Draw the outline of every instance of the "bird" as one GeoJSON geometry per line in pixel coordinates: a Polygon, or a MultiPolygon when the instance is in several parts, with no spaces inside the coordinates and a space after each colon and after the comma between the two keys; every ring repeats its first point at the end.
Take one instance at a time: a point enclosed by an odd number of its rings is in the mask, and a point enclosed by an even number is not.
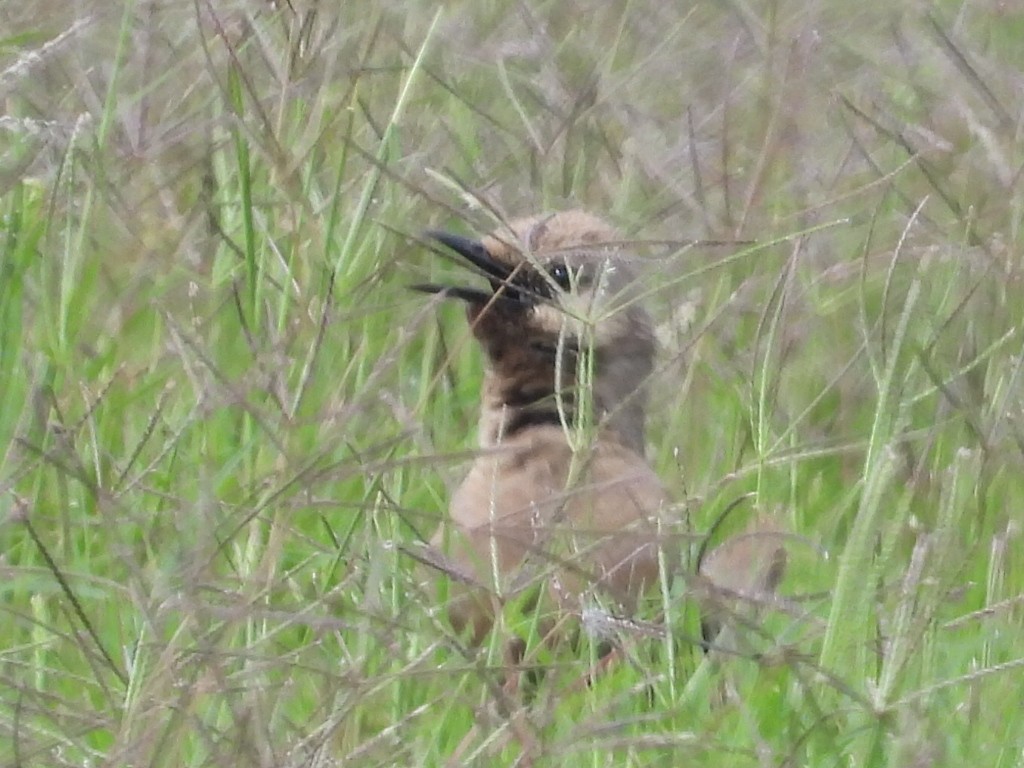
{"type": "MultiPolygon", "coordinates": [[[[653,372],[656,347],[653,321],[643,303],[642,264],[615,228],[591,212],[577,209],[510,220],[480,239],[439,230],[426,231],[425,239],[442,247],[485,280],[487,285],[422,283],[412,289],[463,302],[470,328],[483,353],[477,456],[450,499],[449,511],[427,546],[441,556],[445,571],[458,577],[450,580],[447,611],[453,629],[476,646],[487,636],[503,603],[541,580],[540,597],[560,614],[583,615],[592,600],[604,601],[619,615],[634,616],[644,600],[660,600],[681,561],[680,538],[672,533],[682,521],[662,482],[646,458],[647,383],[653,372]]],[[[708,582],[735,586],[734,560],[755,554],[759,564],[772,563],[772,572],[762,578],[763,564],[747,581],[773,589],[784,565],[760,537],[746,535],[741,543],[728,541],[708,554],[708,582]]]]}
{"type": "Polygon", "coordinates": [[[644,458],[645,382],[653,370],[655,346],[652,320],[642,304],[632,259],[617,232],[600,218],[581,210],[514,219],[480,240],[437,230],[426,233],[488,279],[489,288],[420,284],[414,289],[463,301],[471,330],[484,354],[478,441],[481,452],[450,499],[449,515],[429,543],[466,577],[454,584],[448,611],[452,627],[478,644],[489,631],[501,602],[529,582],[527,563],[548,576],[547,594],[560,609],[578,612],[581,596],[596,593],[631,613],[643,595],[661,582],[661,567],[674,565],[678,555],[664,532],[671,525],[671,507],[662,482],[644,458]]]}

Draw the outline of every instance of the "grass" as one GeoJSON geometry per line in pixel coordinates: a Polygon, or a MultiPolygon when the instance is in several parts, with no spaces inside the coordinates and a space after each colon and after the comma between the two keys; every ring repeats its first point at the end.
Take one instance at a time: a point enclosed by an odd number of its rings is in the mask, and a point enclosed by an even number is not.
{"type": "Polygon", "coordinates": [[[0,765],[727,765],[1016,766],[1024,749],[1021,510],[1024,506],[1024,266],[1021,261],[1020,45],[1024,16],[1009,3],[937,4],[893,17],[879,4],[795,3],[674,5],[669,3],[379,3],[332,8],[293,3],[37,3],[1,9],[0,226],[0,765]],[[434,530],[473,450],[480,361],[459,311],[408,291],[406,285],[458,275],[417,239],[426,227],[487,231],[498,217],[573,206],[607,214],[650,261],[649,291],[662,349],[651,393],[650,455],[691,529],[704,532],[727,506],[750,493],[726,527],[759,509],[794,531],[783,606],[745,634],[750,651],[716,664],[685,639],[697,631],[697,610],[675,585],[670,641],[624,640],[631,659],[589,688],[576,686],[597,651],[529,651],[546,670],[524,708],[501,693],[504,638],[531,634],[530,619],[509,608],[486,647],[474,652],[450,634],[435,594],[446,587],[405,553],[434,530]]]}

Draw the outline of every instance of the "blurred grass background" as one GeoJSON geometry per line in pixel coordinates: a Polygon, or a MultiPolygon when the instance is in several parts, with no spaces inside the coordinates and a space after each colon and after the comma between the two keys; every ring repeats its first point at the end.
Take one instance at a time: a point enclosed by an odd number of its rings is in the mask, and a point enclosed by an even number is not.
{"type": "MultiPolygon", "coordinates": [[[[304,1],[104,2],[0,4],[0,764],[13,766],[648,765],[1019,766],[1024,745],[1024,567],[1020,542],[1024,487],[1024,266],[1021,259],[1024,8],[1012,2],[792,2],[675,4],[648,0],[333,4],[304,1]],[[501,623],[489,648],[473,653],[452,636],[405,548],[433,531],[474,447],[479,360],[460,312],[406,291],[406,284],[460,275],[417,241],[425,227],[486,232],[498,217],[580,206],[608,215],[644,254],[662,349],[650,424],[650,457],[698,532],[743,493],[797,534],[783,591],[790,603],[766,616],[758,653],[711,665],[692,644],[630,645],[635,661],[580,690],[589,655],[553,654],[525,710],[501,695],[503,639],[517,627],[501,623]]],[[[681,625],[692,632],[696,619],[683,601],[681,625]]]]}

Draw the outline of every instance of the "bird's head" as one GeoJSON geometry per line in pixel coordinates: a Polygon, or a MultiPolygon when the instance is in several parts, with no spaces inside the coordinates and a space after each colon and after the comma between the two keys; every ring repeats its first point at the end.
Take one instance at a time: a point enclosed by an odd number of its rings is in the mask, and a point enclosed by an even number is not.
{"type": "Polygon", "coordinates": [[[565,394],[559,402],[571,402],[573,390],[582,379],[581,366],[586,365],[596,417],[607,417],[626,442],[642,442],[644,398],[638,391],[653,367],[654,340],[650,318],[641,304],[634,266],[635,261],[614,229],[600,219],[580,210],[514,220],[479,240],[433,230],[426,235],[446,247],[487,280],[488,286],[421,284],[414,289],[464,301],[472,330],[486,353],[489,364],[487,384],[495,406],[525,407],[530,415],[544,414],[543,402],[551,400],[556,389],[565,394]]]}
{"type": "Polygon", "coordinates": [[[513,333],[509,341],[550,353],[558,349],[578,350],[590,345],[598,352],[608,352],[617,345],[650,346],[650,319],[638,302],[634,270],[620,237],[608,224],[583,210],[515,220],[479,240],[440,231],[429,231],[427,236],[447,247],[487,279],[490,289],[422,283],[413,288],[465,301],[474,333],[489,352],[492,345],[513,333]]]}

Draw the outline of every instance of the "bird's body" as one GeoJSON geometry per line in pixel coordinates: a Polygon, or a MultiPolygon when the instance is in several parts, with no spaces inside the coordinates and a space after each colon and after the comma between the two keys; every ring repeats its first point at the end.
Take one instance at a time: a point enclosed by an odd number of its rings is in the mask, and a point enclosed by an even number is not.
{"type": "Polygon", "coordinates": [[[666,507],[666,496],[659,480],[643,460],[629,448],[614,440],[600,440],[583,454],[572,449],[560,427],[541,425],[525,429],[504,443],[499,452],[477,459],[450,502],[449,526],[443,526],[431,542],[472,573],[485,590],[469,588],[450,603],[450,618],[458,631],[470,625],[474,639],[480,640],[491,626],[494,595],[510,596],[536,577],[548,577],[550,598],[565,610],[576,612],[580,598],[594,588],[629,612],[635,608],[639,594],[659,581],[659,520],[666,507]]]}
{"type": "Polygon", "coordinates": [[[474,583],[455,585],[448,613],[457,632],[470,628],[473,640],[480,641],[490,628],[498,604],[538,578],[547,579],[547,593],[563,610],[576,611],[585,595],[598,594],[630,612],[643,593],[659,583],[662,567],[673,565],[677,556],[663,533],[671,521],[664,487],[644,458],[645,383],[653,367],[654,340],[650,320],[639,303],[630,258],[613,230],[594,216],[576,211],[515,221],[479,242],[438,232],[432,235],[481,270],[491,282],[491,291],[430,285],[418,288],[465,300],[470,324],[485,353],[479,438],[482,451],[451,499],[449,516],[431,541],[474,583]]]}

